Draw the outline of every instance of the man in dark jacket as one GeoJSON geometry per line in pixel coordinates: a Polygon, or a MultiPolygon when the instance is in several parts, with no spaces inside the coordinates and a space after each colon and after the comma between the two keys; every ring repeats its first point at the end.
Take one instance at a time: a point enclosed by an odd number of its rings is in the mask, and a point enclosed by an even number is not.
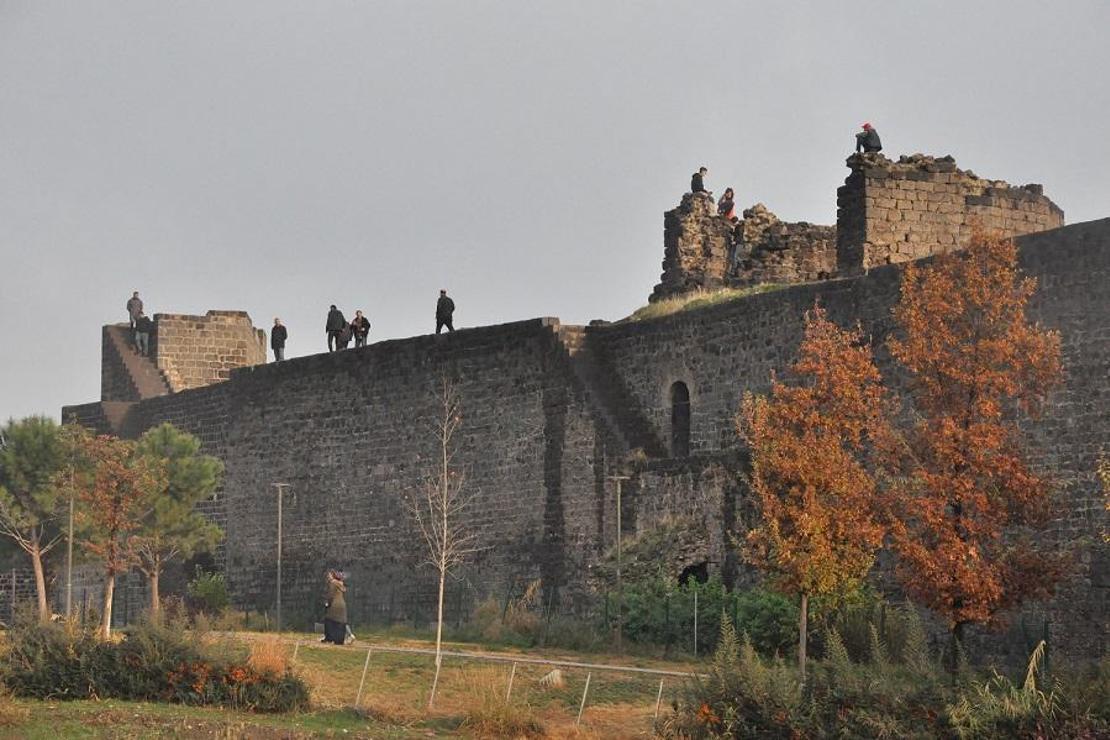
{"type": "Polygon", "coordinates": [[[140,311],[135,321],[135,347],[138,352],[145,357],[149,355],[149,347],[150,337],[154,330],[154,325],[151,319],[140,311]]]}
{"type": "Polygon", "coordinates": [[[692,175],[691,186],[691,193],[708,193],[704,184],[704,178],[708,171],[706,167],[702,166],[698,171],[692,175]]]}
{"type": "Polygon", "coordinates": [[[370,322],[363,315],[362,310],[356,310],[356,317],[351,321],[350,328],[353,334],[356,348],[365,346],[368,333],[371,327],[370,322]]]}
{"type": "Polygon", "coordinates": [[[872,153],[882,151],[882,146],[881,141],[876,129],[874,129],[870,123],[866,122],[862,124],[862,131],[856,134],[856,152],[872,153]]]}
{"type": "Polygon", "coordinates": [[[287,329],[282,323],[280,319],[275,317],[274,324],[271,334],[271,345],[276,363],[284,360],[284,350],[287,337],[287,329]]]}
{"type": "Polygon", "coordinates": [[[326,331],[328,339],[328,345],[329,351],[334,352],[338,347],[338,340],[340,335],[347,326],[347,322],[341,311],[332,303],[326,321],[326,331]]]}
{"type": "Polygon", "coordinates": [[[143,303],[139,296],[139,292],[135,291],[132,296],[127,302],[126,307],[129,316],[130,328],[134,333],[137,317],[143,313],[143,303]]]}
{"type": "Polygon", "coordinates": [[[453,312],[455,309],[455,305],[452,299],[448,297],[446,289],[441,289],[439,298],[437,302],[436,315],[436,335],[440,334],[443,327],[447,328],[449,333],[454,331],[453,324],[453,312]]]}

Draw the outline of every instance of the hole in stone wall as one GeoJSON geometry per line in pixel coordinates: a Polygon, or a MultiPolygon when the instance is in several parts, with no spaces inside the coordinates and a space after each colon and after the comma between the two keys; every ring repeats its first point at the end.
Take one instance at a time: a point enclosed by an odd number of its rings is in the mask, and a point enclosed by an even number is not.
{"type": "Polygon", "coordinates": [[[680,585],[685,585],[692,580],[700,584],[707,583],[709,575],[707,561],[686,566],[682,571],[679,577],[679,581],[680,585]]]}
{"type": "Polygon", "coordinates": [[[678,381],[671,386],[672,421],[671,428],[672,432],[671,451],[673,457],[688,457],[690,450],[690,425],[691,421],[690,398],[688,387],[684,382],[678,381]]]}

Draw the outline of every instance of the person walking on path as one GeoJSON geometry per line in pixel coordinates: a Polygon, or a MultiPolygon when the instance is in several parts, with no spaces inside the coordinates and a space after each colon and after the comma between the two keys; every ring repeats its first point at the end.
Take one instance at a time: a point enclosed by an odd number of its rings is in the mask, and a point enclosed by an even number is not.
{"type": "Polygon", "coordinates": [[[347,610],[345,600],[346,587],[344,581],[343,574],[334,570],[329,570],[325,577],[325,603],[324,636],[323,642],[328,642],[338,645],[342,645],[346,642],[347,630],[347,610]]]}
{"type": "Polygon", "coordinates": [[[154,330],[154,325],[152,320],[140,311],[135,321],[135,348],[141,355],[145,357],[149,356],[149,350],[150,336],[154,330]]]}
{"type": "Polygon", "coordinates": [[[856,134],[856,152],[873,153],[881,152],[882,148],[881,140],[877,131],[869,122],[862,123],[862,131],[856,134]]]}
{"type": "Polygon", "coordinates": [[[692,175],[691,184],[691,193],[699,193],[712,194],[705,189],[704,179],[705,175],[708,173],[708,169],[703,165],[699,170],[692,175]]]}
{"type": "Polygon", "coordinates": [[[451,334],[454,331],[453,322],[453,313],[455,309],[455,305],[452,299],[448,297],[446,289],[441,289],[439,298],[437,302],[436,315],[436,335],[440,334],[442,329],[446,327],[451,334]]]}
{"type": "Polygon", "coordinates": [[[274,325],[271,334],[271,347],[273,351],[275,362],[279,362],[284,360],[284,350],[287,337],[287,329],[282,323],[280,318],[274,317],[274,325]]]}
{"type": "Polygon", "coordinates": [[[139,296],[138,291],[135,291],[130,299],[126,302],[126,307],[129,317],[131,331],[134,333],[136,324],[136,320],[143,311],[143,303],[139,296]]]}
{"type": "Polygon", "coordinates": [[[355,318],[350,322],[350,328],[353,334],[356,348],[365,346],[368,334],[371,327],[369,320],[364,317],[361,310],[356,310],[355,318]]]}
{"type": "Polygon", "coordinates": [[[334,352],[337,348],[339,338],[345,328],[347,328],[347,322],[341,311],[332,303],[326,321],[326,331],[328,339],[328,345],[329,351],[334,352]]]}

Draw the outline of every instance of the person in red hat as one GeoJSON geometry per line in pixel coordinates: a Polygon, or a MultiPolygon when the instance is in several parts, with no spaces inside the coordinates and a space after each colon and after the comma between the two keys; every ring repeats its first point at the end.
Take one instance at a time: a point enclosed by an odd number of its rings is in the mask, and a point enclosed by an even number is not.
{"type": "Polygon", "coordinates": [[[867,153],[880,152],[882,149],[880,138],[876,130],[868,121],[862,124],[862,131],[856,134],[856,153],[862,152],[867,153]]]}

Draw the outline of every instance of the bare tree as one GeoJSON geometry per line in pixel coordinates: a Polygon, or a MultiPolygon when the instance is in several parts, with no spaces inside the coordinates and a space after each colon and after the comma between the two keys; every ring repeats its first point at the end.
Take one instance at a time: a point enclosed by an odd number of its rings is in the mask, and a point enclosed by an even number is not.
{"type": "Polygon", "coordinates": [[[462,521],[462,515],[471,498],[463,493],[464,475],[454,464],[453,436],[462,423],[461,409],[454,386],[447,377],[442,377],[437,390],[437,404],[439,412],[433,426],[435,433],[437,460],[426,481],[417,493],[411,494],[407,502],[408,509],[425,541],[428,552],[427,562],[438,571],[438,590],[435,671],[428,707],[433,704],[441,666],[445,584],[448,574],[470,554],[480,549],[475,545],[476,535],[467,531],[462,521]]]}

